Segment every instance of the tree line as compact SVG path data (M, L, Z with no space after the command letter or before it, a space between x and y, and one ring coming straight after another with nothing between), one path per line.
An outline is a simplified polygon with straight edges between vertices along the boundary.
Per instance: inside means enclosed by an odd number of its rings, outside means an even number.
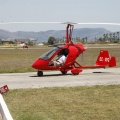
M95 38L96 41L101 42L105 42L116 43L120 42L120 37L119 36L120 32L115 32L117 33L108 33L110 34L106 33L108 34L103 34L103 37L97 38L99 39Z
M108 34L103 34L103 36L98 38L96 36L92 42L105 43L107 42L112 43L116 43L120 42L120 38L119 35L120 33L118 32L114 33L108 33L110 34L106 33ZM66 37L60 38L49 37L47 44L52 45L58 43L64 43L66 39ZM88 37L81 38L79 37L74 37L76 38L72 38L73 43L74 42L83 43L89 43L89 41Z

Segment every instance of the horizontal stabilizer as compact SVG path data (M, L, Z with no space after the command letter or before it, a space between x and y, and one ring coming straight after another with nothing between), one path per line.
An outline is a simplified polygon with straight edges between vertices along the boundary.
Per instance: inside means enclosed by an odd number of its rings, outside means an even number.
M115 57L111 57L110 64L109 62L109 67L113 67L116 66L116 58Z

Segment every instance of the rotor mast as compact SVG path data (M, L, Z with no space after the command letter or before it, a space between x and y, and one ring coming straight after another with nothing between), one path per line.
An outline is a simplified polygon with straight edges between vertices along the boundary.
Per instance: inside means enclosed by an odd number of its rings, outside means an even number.
M73 24L77 24L73 22L66 22L62 24L67 24L66 31L66 44L72 43L72 33L74 26Z
M66 31L66 44L73 42L72 41L72 33L74 25L70 24L67 24Z

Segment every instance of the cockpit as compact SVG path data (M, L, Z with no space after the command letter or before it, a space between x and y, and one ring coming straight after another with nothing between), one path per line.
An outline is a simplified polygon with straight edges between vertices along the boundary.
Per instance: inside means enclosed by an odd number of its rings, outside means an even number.
M55 48L51 50L50 50L41 56L40 57L41 59L46 60L50 59L53 55L54 53L60 49L63 49L61 47L57 47Z

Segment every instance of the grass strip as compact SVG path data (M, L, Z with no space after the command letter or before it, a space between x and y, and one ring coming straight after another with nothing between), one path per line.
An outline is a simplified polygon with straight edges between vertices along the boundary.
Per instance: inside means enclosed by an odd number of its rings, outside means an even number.
M65 87L57 88L58 87L53 88L49 88L29 89L22 89L10 90L6 95L5 93L4 98L14 119L17 120L120 120L120 85L112 85L108 86L104 86L78 87L71 87L63 88Z

